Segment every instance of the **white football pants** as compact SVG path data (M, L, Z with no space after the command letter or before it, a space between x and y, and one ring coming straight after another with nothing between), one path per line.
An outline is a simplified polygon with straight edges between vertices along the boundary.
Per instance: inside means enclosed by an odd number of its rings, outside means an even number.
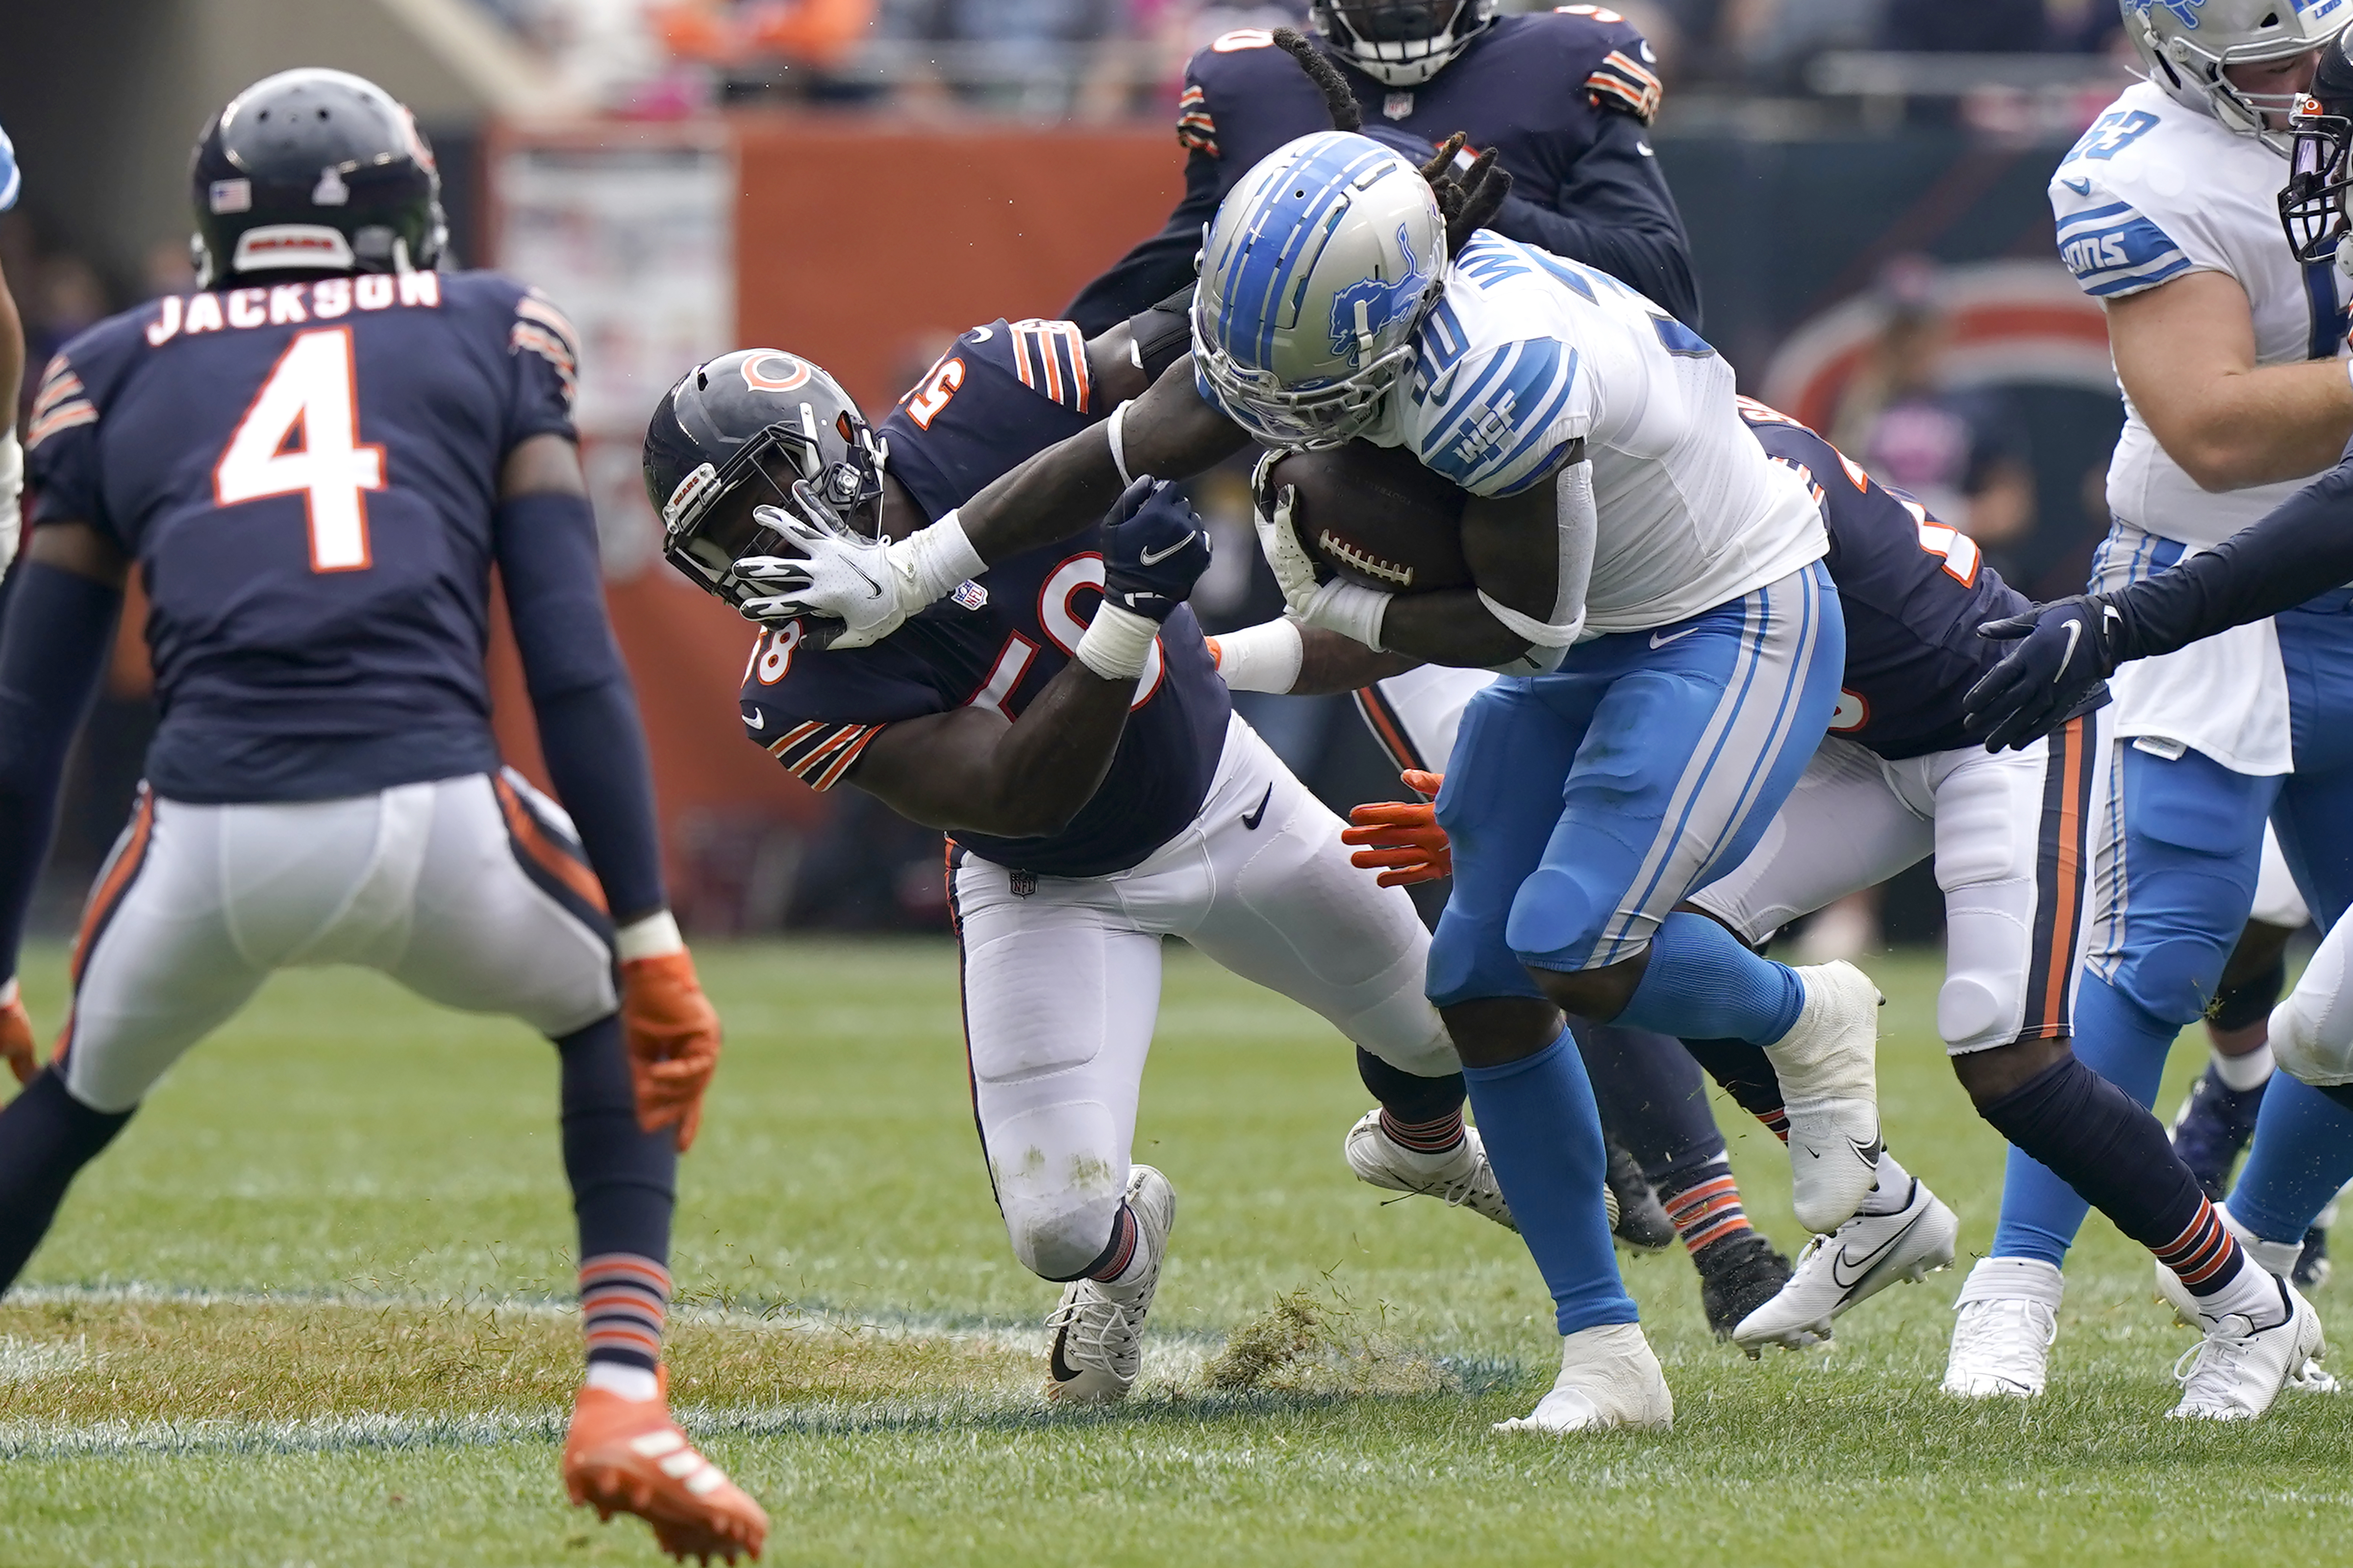
M2097 803L2105 799L2111 710L2104 708L2021 751L1991 754L1971 746L1892 763L1845 739L1828 737L1750 858L1690 899L1752 942L1852 891L1875 885L1932 853L1947 905L1947 968L1937 1007L1938 1030L1952 1055L1989 1048L2023 1037L2067 1038L2087 932L2086 910Z
M567 816L511 771L406 785L363 796L294 804L190 805L145 793L93 889L75 951L72 1022L61 1048L67 1089L81 1103L108 1113L131 1110L185 1051L230 1017L275 969L348 963L379 970L426 998L467 1011L510 1014L558 1038L611 1014L617 1005L609 921Z
M1308 792L1239 717L1231 721L1216 775L1197 820L1135 868L1099 878L1029 877L961 853L948 877L961 952L964 1009L976 1112L993 1183L1016 1257L1049 1280L1079 1277L1104 1252L1127 1182L1140 1083L1157 1015L1164 936L1179 936L1229 971L1298 1001L1328 1019L1344 1036L1406 1072L1435 1078L1460 1070L1441 1022L1422 994L1428 938L1408 894L1350 865L1337 818Z

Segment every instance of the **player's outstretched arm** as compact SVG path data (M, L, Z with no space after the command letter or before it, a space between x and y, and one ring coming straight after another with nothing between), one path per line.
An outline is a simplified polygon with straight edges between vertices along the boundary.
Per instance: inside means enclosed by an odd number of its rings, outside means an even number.
M1116 516L1104 526L1105 596L1067 664L1010 723L997 710L969 707L888 724L866 746L847 778L910 819L928 826L1012 838L1044 837L1064 830L1093 796L1111 766L1140 677L1160 627L1187 595L1211 558L1208 539L1181 493L1169 484L1140 480L1121 496Z
M21 1082L35 1069L31 1029L16 994L16 972L26 912L54 829L59 782L71 742L89 709L111 647L129 564L120 551L96 529L77 521L59 521L37 528L16 572L8 616L0 622L0 1052Z
M1419 667L1423 661L1398 653L1377 651L1342 635L1284 616L1206 639L1217 669L1229 689L1307 696L1347 693Z
M563 436L543 433L518 444L504 464L492 542L549 773L616 919L624 1026L641 1127L671 1127L682 1152L699 1130L702 1097L716 1069L720 1027L666 905L649 753L633 691L607 615L594 517L574 446Z
M1966 726L1992 750L2029 745L2097 697L2100 683L2122 663L2172 652L2226 629L2263 619L2311 599L2316 585L2353 581L2353 460L2348 458L2232 537L2163 573L2117 591L2071 597L1979 628L1982 635L2018 645L1968 693Z

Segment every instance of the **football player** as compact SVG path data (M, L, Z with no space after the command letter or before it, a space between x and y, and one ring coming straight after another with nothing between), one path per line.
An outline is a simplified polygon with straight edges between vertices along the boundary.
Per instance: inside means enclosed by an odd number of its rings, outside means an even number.
M1129 1391L1175 1215L1175 1192L1161 1172L1130 1161L1140 1080L1157 1012L1163 937L1177 934L1223 966L1314 1008L1356 1043L1364 1076L1384 1104L1349 1134L1351 1164L1377 1185L1432 1194L1511 1223L1462 1107L1460 1065L1420 986L1428 940L1408 896L1355 875L1335 819L1235 715L1184 599L1208 561L1208 542L1177 489L1136 481L1101 527L980 570L879 646L827 647L826 627L786 614L759 637L741 689L745 733L816 789L849 783L951 838L947 883L959 945L971 1089L988 1173L1017 1258L1039 1276L1062 1284L1044 1393L1060 1403L1103 1403ZM860 540L905 540L1032 453L1092 424L1185 347L1181 312L1147 312L1091 343L1069 321L998 321L964 333L872 436L853 401L818 366L776 350L742 350L696 368L664 397L645 440L646 479L680 569L755 619L777 610L763 580L783 550L845 531Z
M1409 161L1366 137L1335 132L1299 139L1267 160L1229 194L1208 237L1193 315L1194 352L1142 398L977 496L970 508L886 549L825 541L782 574L778 607L839 617L860 643L888 636L911 614L1130 472L1187 473L1251 438L1271 448L1336 445L1358 436L1399 446L1471 492L1462 527L1476 588L1406 596L1316 580L1296 543L1267 540L1278 579L1303 620L1426 662L1508 669L1467 711L1439 814L1456 841L1454 889L1432 944L1428 987L1449 1022L1498 1179L1554 1296L1564 1341L1561 1379L1521 1427L1555 1432L1669 1425L1672 1402L1615 1268L1598 1186L1604 1160L1593 1100L1561 1013L1699 1039L1736 1038L1768 1055L1787 1092L1800 1223L1832 1231L1861 1207L1876 1182L1875 988L1850 964L1798 971L1761 959L1706 916L1673 912L1688 888L1744 858L1799 773L1836 706L1843 638L1820 519L1805 483L1767 459L1739 419L1728 366L1686 326L1608 275L1473 228L1490 197L1480 167L1445 199Z
M2062 258L2083 289L2105 305L2126 418L2106 478L2112 528L2094 561L2094 588L2109 591L2159 572L2260 518L2337 459L2353 430L2342 284L2327 265L2303 261L2281 241L2274 194L2286 174L2286 114L2345 21L2345 7L2276 8L2265 0L2211 0L2198 9L2124 0L2123 19L2146 69L2069 151L2049 183ZM2118 744L2075 1038L2083 1060L2145 1104L2152 1103L2174 1037L2207 1011L2251 910L2267 816L2313 909L2326 926L2353 900L2353 871L2338 800L2353 764L2327 749L2329 705L2344 700L2334 669L2353 646L2353 619L2318 602L2120 671L2115 685ZM2051 1171L2013 1151L1994 1246L1963 1289L1946 1385L1955 1394L2031 1396L2042 1391L2062 1292L2061 1265L2085 1213L2083 1197ZM2293 1079L2266 1088L2255 1140L2345 1141L2353 1120ZM2250 1328L2304 1337L2308 1311L2286 1291L2246 1305ZM2246 1362L2253 1400L2270 1373L2267 1355Z
M1746 398L1741 409L1767 454L1805 476L1821 503L1850 637L1839 714L1831 732L1753 855L1688 900L1754 945L1793 919L1933 854L1947 907L1947 966L1937 1021L1960 1080L1989 1124L2067 1177L2128 1235L2151 1247L2178 1297L2197 1303L2220 1293L2231 1268L2211 1238L2221 1220L2154 1118L2069 1055L2070 997L2081 963L2094 811L2106 763L2105 693L2095 679L2073 691L2038 751L1989 757L1964 730L1964 694L1999 658L1976 627L2028 608L1967 539L1910 499L1880 488L1816 433ZM1735 1331L1737 1343L1796 1347L1827 1335L1831 1320L1887 1286L1950 1262L1956 1227L1950 1212L1883 1152L1879 1186L1856 1217L1808 1248L1788 1288ZM1445 852L1428 807L1387 807L1379 830L1351 829L1372 864L1413 868ZM1307 658L1326 679L1344 679L1347 659L1335 637L1277 622L1225 638L1279 668ZM1777 1130L1782 1115L1778 1086L1713 1042L1691 1041L1739 1103ZM1430 669L1407 721L1424 732L1454 723L1482 674ZM2213 1371L2193 1380L2175 1415L2223 1416L2213 1383ZM2190 1321L2215 1316L2191 1304Z
M562 1459L574 1501L644 1517L673 1556L759 1554L767 1524L760 1508L698 1453L667 1414L660 1356L676 1158L694 1139L720 1031L666 905L645 740L604 606L595 524L574 443L575 332L545 298L494 273L434 271L445 242L435 163L406 109L371 83L336 71L292 70L255 83L210 121L192 162L199 288L110 318L70 342L44 372L27 435L37 510L0 643L0 974L14 975L26 909L53 822L62 761L108 657L130 570L142 577L160 718L133 816L91 892L73 958L73 1009L51 1059L0 1115L0 1285L19 1276L76 1173L116 1138L156 1080L283 966L357 963L445 1005L517 1016L554 1039L561 1066L563 1149L578 1224L586 1363ZM483 668L496 565L560 807L499 764Z
M1314 0L1310 16L1322 58L1336 63L1362 118L1384 139L1418 158L1461 130L1473 151L1494 148L1514 190L1491 221L1499 233L1609 272L1696 328L1700 305L1681 219L1646 135L1662 97L1652 48L1623 15L1597 5L1576 5L1497 18L1494 0ZM1164 228L1084 289L1067 312L1089 333L1103 331L1191 282L1204 229L1231 189L1255 163L1285 142L1332 125L1320 92L1274 47L1282 31L1252 28L1225 33L1188 62L1176 131L1187 153L1185 194Z
M1324 128L1372 128L1415 157L1459 126L1493 152L1513 189L1488 222L1497 231L1610 271L1696 326L1698 307L1680 220L1642 132L1658 102L1646 45L1620 15L1591 6L1494 20L1485 1L1319 5L1323 47L1287 29L1232 33L1196 58L1192 71L1203 101L1185 110L1192 188L1167 234L1142 247L1072 309L1163 277L1188 285L1200 230L1227 188L1261 157L1294 135ZM1748 1223L1697 1064L1672 1042L1642 1031L1579 1022L1575 1033L1612 1144L1612 1189L1647 1200L1625 1205L1619 1234L1630 1239L1647 1214L1652 1247L1681 1237L1699 1276L1704 1313L1721 1336L1788 1281L1788 1262ZM1369 687L1356 698L1372 734L1386 746L1398 731L1382 719L1383 690ZM1399 767L1443 769L1445 753L1399 756ZM1393 700L1409 702L1419 671L1394 678L1406 687ZM1589 69L1583 95L1557 90ZM1381 97L1376 81L1414 87Z

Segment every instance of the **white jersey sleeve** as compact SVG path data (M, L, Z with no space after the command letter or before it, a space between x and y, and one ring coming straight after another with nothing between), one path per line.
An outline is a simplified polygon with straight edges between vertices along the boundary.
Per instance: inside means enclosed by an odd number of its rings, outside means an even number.
M2086 293L2102 300L2131 296L2192 269L2231 270L2224 252L2215 241L2211 219L2177 205L2151 202L2147 181L2136 177L2144 161L2134 157L2119 172L2114 160L2158 127L2159 116L2146 109L2111 109L2083 136L2052 177L2049 188L2061 259ZM2162 223L2144 210L2145 205L2168 208Z
M1507 498L1533 488L1552 474L1571 448L1592 426L1591 376L1582 374L1578 349L1550 337L1505 342L1464 354L1431 386L1424 405L1427 420L1416 433L1416 446L1427 466L1473 494Z

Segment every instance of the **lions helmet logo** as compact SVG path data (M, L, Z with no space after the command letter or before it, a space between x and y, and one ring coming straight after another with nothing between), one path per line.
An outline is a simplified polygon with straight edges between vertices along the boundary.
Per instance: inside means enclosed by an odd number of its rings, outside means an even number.
M1404 262L1396 282L1386 282L1378 277L1368 278L1335 291L1328 325L1333 353L1345 354L1351 366L1361 365L1362 348L1394 321L1410 314L1419 304L1429 281L1422 263L1414 254L1407 229L1400 224L1395 237Z
M2173 15L2181 26L2188 30L2194 30L2200 25L2196 13L2206 4L2206 0L2132 0L2136 7L2145 18L2154 6L2161 5Z

